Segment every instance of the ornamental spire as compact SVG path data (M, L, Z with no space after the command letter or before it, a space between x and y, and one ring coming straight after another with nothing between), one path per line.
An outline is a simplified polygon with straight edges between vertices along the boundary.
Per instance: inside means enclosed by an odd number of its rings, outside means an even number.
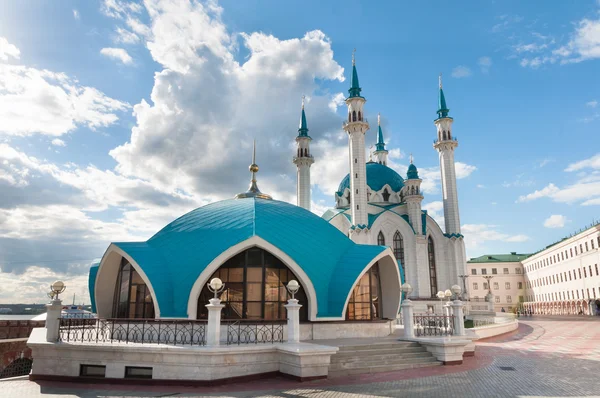
M302 98L301 117L299 128L298 131L298 136L301 137L307 137L308 135L308 131L306 117L304 108L305 104L305 97L303 94Z
M378 137L376 145L376 151L385 151L385 144L381 127L381 120L380 113L378 113Z
M440 72L439 79L439 108L437 112L438 114L438 118L443 118L448 117L449 110L447 107L445 98L442 86L442 75Z
M253 143L252 164L249 167L252 177L250 186L246 192L237 194L235 197L236 199L256 197L256 198L267 199L271 200L273 198L267 194L261 193L257 186L256 173L260 170L256 162L256 140L254 140Z
M355 97L360 97L361 87L360 89L359 82L356 67L355 55L356 49L353 50L352 59L352 66L353 64L352 73L351 87L349 90L349 96L350 98Z

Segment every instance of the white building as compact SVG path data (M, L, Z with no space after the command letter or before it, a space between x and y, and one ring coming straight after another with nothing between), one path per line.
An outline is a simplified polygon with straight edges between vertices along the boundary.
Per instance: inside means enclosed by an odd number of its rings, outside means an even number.
M466 273L466 257L463 237L461 233L454 156L454 150L459 144L452 132L453 117L450 118L440 78L438 118L434 122L436 129L436 139L432 147L439 153L445 221L444 231L422 208L423 194L420 187L422 181L419 177L417 167L411 162L404 179L399 173L388 166L386 146L381 126L378 120L376 149L367 162L365 136L371 125L364 116L366 99L362 96L356 66L353 59L351 86L346 102L348 109L347 120L342 125L349 137L349 174L342 180L335 195L335 207L324 214L323 218L347 235L357 243L391 246L405 279L414 289L411 298L416 302L416 311L423 311L437 303L435 296L438 292L460 282L459 275ZM298 168L298 205L305 208L310 207L310 166L314 161L309 148L310 139L303 106L299 134L296 139L298 146L294 162Z

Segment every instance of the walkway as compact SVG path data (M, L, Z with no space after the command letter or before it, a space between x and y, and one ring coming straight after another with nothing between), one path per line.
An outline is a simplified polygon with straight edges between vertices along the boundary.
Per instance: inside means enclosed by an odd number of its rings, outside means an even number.
M553 397L600 396L600 318L565 316L539 316L532 318L521 318L521 324L518 330L509 334L479 342L475 357L466 359L463 365L428 368L300 383L280 377L214 387L155 387L141 386L115 387L99 385L77 385L54 382L33 383L26 380L0 382L0 396L13 397L59 396L64 397L151 396L281 397L398 397L403 396L436 397L493 397L542 396Z

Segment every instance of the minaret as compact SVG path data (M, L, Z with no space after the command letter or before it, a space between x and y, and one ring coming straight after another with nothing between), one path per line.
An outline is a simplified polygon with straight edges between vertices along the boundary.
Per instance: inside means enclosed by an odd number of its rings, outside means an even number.
M449 110L447 107L442 87L441 73L439 79L439 102L438 117L434 122L437 128L437 138L434 142L433 146L439 153L439 157L441 176L445 225L445 230L446 234L460 234L460 220L459 213L454 155L454 150L458 145L458 141L452 137L452 128L453 118L448 116Z
M410 163L407 174L407 178L405 181L405 192L404 199L407 205L407 210L409 221L413 228L416 235L423 235L422 211L421 202L422 204L423 197L420 190L420 186L422 181L419 177L417 169L413 162L413 158L411 153L410 159Z
M376 150L373 154L375 155L377 163L387 166L387 160L388 152L385 148L385 143L383 139L383 135L381 127L380 118L380 114L378 114L378 132L377 136Z
M366 229L368 225L367 200L366 161L365 160L365 133L370 128L364 116L363 107L366 100L361 94L355 62L354 51L353 53L352 64L353 62L351 87L349 90L349 96L345 101L348 107L348 120L343 125L344 130L348 133L349 141L350 179L351 213L353 229L358 228L359 230Z
M308 136L308 131L304 106L304 95L302 101L301 119L296 139L297 145L297 153L293 160L297 167L297 205L307 210L311 211L311 194L310 171L310 166L314 163L314 159L310 151L310 141L312 140L310 136Z

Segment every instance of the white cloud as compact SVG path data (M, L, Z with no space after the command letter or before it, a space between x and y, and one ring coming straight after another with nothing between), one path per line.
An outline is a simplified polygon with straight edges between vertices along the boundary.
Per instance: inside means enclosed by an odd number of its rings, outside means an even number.
M461 66L463 65L455 67L452 71L451 76L455 78L463 78L471 76L471 69L466 66Z
M74 19L79 20L80 20L80 14L78 10L77 9L73 9L72 11Z
M598 102L597 100L593 100L586 103L586 105L587 107L596 108L597 104L598 106Z
M517 53L532 52L540 52L548 48L548 44L544 43L543 44L535 43L530 43L528 44L520 44L516 46L515 45L515 50Z
M117 26L116 31L115 42L119 43L130 44L134 44L139 43L140 39L138 35L126 29L121 28Z
M15 59L20 59L20 50L14 45L8 42L6 38L0 36L0 61L7 61L11 57Z
M488 73L492 65L492 61L491 57L487 56L483 56L478 59L478 64L482 73Z
M600 58L600 19L595 20L583 19L578 23L577 27L570 40L566 45L561 47L553 52L557 55L563 58L562 63L580 62L586 60Z
M130 65L133 63L133 59L131 57L127 52L127 51L121 48L102 48L99 52L103 55L120 61L126 65Z
M102 5L101 10L104 14L110 17L117 18L123 18L129 14L134 13L138 14L142 12L143 8L139 3L132 2L125 0L104 0Z
M565 223L567 222L567 218L565 216L561 215L552 215L544 221L544 227L549 228L560 228L564 227Z
M519 197L517 202L525 202L534 200L539 198L546 197L553 195L560 191L558 187L551 183L547 186L540 190L537 190L532 193L525 195Z
M51 144L55 146L65 147L66 145L65 141L64 141L60 139L56 138L51 141Z
M455 162L455 168L456 178L459 179L467 178L469 176L475 171L477 170L477 167L475 166L460 162Z
M443 231L445 228L445 223L443 209L443 201L434 201L424 204L422 207L423 210L427 210L429 216L433 218L442 229Z
M59 136L73 130L79 126L85 126L92 129L108 126L116 122L119 118L115 113L129 109L129 104L108 97L95 88L80 85L77 80L71 78L64 74L16 65L0 64L0 133L24 136L37 133L55 136Z
M546 158L542 160L538 165L539 168L545 167L548 164L554 161L554 159L550 158Z
M486 242L489 241L496 241L516 243L524 242L530 240L529 236L522 234L512 234L502 233L497 231L497 225L481 224L465 224L461 226L461 231L465 237L465 243L468 249L475 250Z
M567 172L571 172L581 170L585 168L591 168L596 170L600 170L600 153L599 153L587 159L570 164L568 166L565 170Z
M477 188L484 189L486 188L486 186L482 184L478 184L477 187Z

